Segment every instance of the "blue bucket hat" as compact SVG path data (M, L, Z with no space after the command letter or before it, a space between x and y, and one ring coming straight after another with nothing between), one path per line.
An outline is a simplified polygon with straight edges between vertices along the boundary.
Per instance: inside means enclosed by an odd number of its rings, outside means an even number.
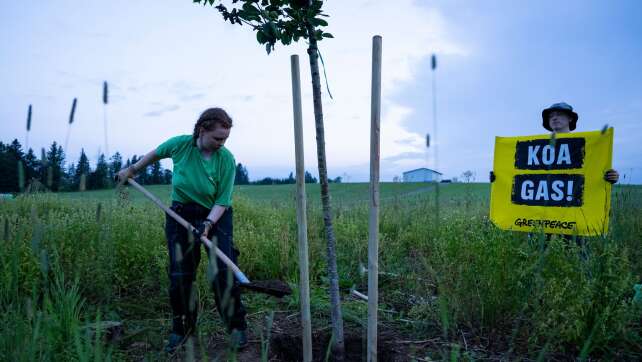
M573 111L573 107L568 104L564 102L559 102L561 103L556 103L547 108L542 111L542 118L543 124L542 122L543 127L549 131L554 131L550 127L548 118L551 111L561 111L567 113L571 119L569 127L570 131L575 130L578 118L578 114Z

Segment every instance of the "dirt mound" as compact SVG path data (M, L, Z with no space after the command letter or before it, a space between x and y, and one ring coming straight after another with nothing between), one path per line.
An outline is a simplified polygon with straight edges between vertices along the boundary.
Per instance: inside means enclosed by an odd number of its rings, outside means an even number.
M169 357L169 361L182 361L191 360L202 361L217 360L221 361L232 360L243 362L249 362L260 361L263 353L267 352L269 362L303 361L301 326L298 314L289 314L285 312L275 312L271 324L269 350L264 351L263 338L265 331L259 333L259 329L266 325L261 326L263 317L254 316L248 320L250 327L248 331L249 346L235 354L228 349L229 343L227 335L212 335L200 341L192 340L193 346L186 346L174 355ZM402 362L412 360L413 353L418 351L411 345L414 343L398 332L384 326L380 326L378 340L378 361ZM366 329L346 323L344 327L345 361L366 361L367 337ZM327 353L331 335L330 327L313 325L312 341L313 345L313 361L324 361ZM147 355L151 346L146 345L143 351L138 351L136 360L144 360L143 355Z
M301 361L303 356L302 347L301 326L297 315L288 317L275 315L272 328L272 334L270 342L270 354L274 360L286 362L293 361ZM398 342L403 339L398 333L388 329L380 328L378 338L378 360L395 362L400 361L407 361L409 357L406 346ZM345 326L344 337L346 361L366 361L367 329L353 328ZM329 347L331 332L330 327L319 330L313 330L312 337L314 361L324 361Z

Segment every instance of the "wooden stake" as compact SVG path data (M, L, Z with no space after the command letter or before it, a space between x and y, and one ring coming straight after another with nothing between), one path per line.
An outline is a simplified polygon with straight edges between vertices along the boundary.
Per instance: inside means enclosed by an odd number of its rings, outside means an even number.
M302 120L301 94L299 62L298 55L291 55L292 88L294 123L295 153L296 157L297 211L298 239L300 286L301 320L302 326L303 361L308 362L312 361L312 344L309 287L308 247L307 232L306 198L305 187L305 177Z
M379 204L380 138L381 81L382 41L382 36L373 36L372 61L371 107L370 159L370 202L369 225L368 258L368 323L367 358L368 362L377 362L377 339L378 309L378 239L379 216L378 212Z

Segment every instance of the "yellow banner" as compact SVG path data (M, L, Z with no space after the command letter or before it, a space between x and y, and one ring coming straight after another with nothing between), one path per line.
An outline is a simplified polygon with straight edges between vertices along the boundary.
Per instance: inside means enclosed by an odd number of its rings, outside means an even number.
M611 168L612 158L613 128L609 128L603 133L599 131L558 134L555 139L550 135L541 135L518 137L495 137L494 168L495 179L491 187L490 217L493 223L503 229L529 232L541 230L546 233L590 236L605 234L608 228L611 186L604 178L605 172Z

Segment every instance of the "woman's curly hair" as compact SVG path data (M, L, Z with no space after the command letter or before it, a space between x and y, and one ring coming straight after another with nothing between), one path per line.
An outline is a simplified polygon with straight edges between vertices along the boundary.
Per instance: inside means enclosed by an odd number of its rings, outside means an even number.
M221 108L216 107L207 109L201 114L194 127L193 138L195 144L199 136L200 129L202 128L208 131L213 130L217 125L224 128L229 129L233 126L233 122L231 118L226 111Z

